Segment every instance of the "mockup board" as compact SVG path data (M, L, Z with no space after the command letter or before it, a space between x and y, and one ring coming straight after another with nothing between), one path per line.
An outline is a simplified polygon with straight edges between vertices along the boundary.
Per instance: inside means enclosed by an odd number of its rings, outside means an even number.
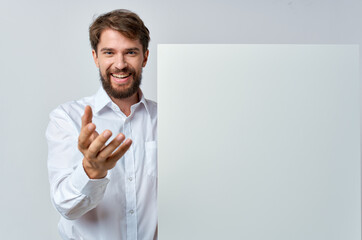
M217 45L209 44L173 45L163 44L158 46L158 168L159 240L197 239L298 240L338 240L342 239L361 240L360 132L359 113L359 66L358 45Z

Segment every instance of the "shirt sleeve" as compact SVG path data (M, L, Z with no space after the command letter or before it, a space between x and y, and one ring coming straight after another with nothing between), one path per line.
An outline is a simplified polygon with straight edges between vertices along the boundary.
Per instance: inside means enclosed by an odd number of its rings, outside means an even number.
M50 186L50 192L52 201L55 207L61 215L67 219L76 219L97 206L102 199L109 181L108 176L101 179L89 179L84 170L82 163L83 155L78 149L78 141L79 131L76 124L62 108L59 107L50 114L50 120L46 132L46 136L48 144L48 170Z

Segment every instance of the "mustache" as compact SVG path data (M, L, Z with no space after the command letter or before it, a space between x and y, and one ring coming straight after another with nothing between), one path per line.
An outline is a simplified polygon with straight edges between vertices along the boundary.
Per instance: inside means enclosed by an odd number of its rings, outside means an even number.
M114 74L123 73L133 73L131 74L135 73L135 70L134 69L129 67L126 67L122 69L117 68L113 69L110 69L106 71L107 75L111 73L116 73Z

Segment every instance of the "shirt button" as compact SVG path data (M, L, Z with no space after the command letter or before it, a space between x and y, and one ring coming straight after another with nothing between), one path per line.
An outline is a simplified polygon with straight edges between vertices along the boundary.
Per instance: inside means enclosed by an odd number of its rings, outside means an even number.
M128 180L131 181L134 179L131 177L129 177Z
M132 210L130 210L129 213L132 214L135 212Z

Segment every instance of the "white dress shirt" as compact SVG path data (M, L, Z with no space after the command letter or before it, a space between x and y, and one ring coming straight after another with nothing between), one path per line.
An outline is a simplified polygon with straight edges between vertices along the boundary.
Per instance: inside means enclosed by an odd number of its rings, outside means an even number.
M139 91L140 101L131 106L131 114L127 117L109 97L102 88L93 96L66 103L53 110L50 115L50 121L46 133L48 144L48 168L52 202L61 215L58 227L62 239L107 240L148 240L157 239L157 229L158 223L157 212L157 106L155 102L145 99L140 89ZM93 122L96 126L96 131L100 133L107 129L111 130L113 134L110 141L120 132L133 141L131 147L103 179L89 179L84 170L82 164L83 155L78 149L78 138L81 127L81 119L86 105L90 105L93 112Z

